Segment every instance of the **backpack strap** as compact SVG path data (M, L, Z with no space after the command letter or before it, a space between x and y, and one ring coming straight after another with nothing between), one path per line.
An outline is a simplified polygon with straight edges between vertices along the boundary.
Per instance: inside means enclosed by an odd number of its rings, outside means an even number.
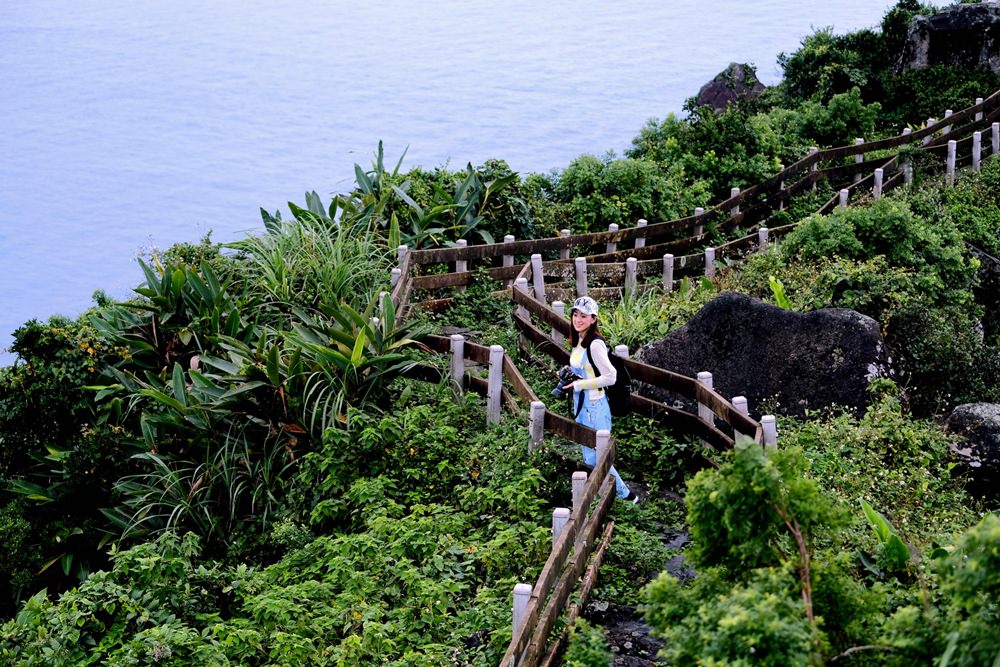
M590 348L593 341L598 338L605 340L602 336L593 336L584 348L587 355L586 361L592 365L597 370L596 365L593 361ZM574 418L578 417L583 408L584 395L587 390L581 390L579 394L575 416Z

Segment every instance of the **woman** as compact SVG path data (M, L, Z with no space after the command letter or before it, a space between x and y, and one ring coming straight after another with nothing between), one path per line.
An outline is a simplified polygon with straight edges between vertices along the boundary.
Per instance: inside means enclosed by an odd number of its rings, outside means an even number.
M576 422L595 430L605 429L610 431L612 422L610 407L603 388L615 384L617 373L608 356L608 349L597 325L598 305L594 299L584 296L576 299L570 311L572 324L570 339L571 346L570 367L580 379L566 385L566 389L573 391L572 409L576 412ZM622 480L616 469L612 466L611 473L615 479L617 496L636 505L639 499ZM581 445L584 461L592 467L596 465L596 452L593 448Z

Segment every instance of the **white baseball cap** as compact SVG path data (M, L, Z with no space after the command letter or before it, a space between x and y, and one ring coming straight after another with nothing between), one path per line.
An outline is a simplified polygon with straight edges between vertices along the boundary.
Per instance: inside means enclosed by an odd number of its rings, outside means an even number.
M599 310L599 306L595 300L586 296L577 298L574 302L570 310L571 315L575 309L585 315L591 315L596 316Z

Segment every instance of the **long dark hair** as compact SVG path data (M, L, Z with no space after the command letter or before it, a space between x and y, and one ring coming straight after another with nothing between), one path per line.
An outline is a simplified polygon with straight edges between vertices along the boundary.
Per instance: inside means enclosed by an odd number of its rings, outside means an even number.
M579 334L574 327L571 327L570 337L571 347L575 347L579 344L586 348L597 336L603 338L600 332L596 318L583 335L583 342L579 343Z

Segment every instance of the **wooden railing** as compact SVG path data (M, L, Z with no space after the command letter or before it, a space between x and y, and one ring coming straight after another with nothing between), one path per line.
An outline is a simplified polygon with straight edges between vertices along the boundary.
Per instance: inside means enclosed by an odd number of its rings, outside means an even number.
M816 149L767 180L745 190L733 189L731 196L708 211L698 209L693 216L652 224L642 220L633 228L574 235L564 229L559 237L517 241L508 236L503 243L410 251L401 245L398 266L392 271L391 285L397 320L402 320L411 306L436 310L447 307L449 297L429 298L411 303L414 293L429 296L441 289L460 289L471 283L470 260L489 260L488 276L511 285L505 293L516 308L514 317L523 349L547 355L560 365L568 362L568 352L561 344L571 325L557 306L583 292L599 298L647 289L638 279L662 273L662 288L673 291L677 278L703 273L712 278L717 260L734 259L765 248L768 243L793 229L797 222L769 230L762 223L796 196L823 181L834 184L835 195L817 210L822 214L847 205L853 196L878 196L909 181L913 172L894 150L907 145L946 159L946 172L951 182L956 168L971 165L977 170L983 152L982 128L990 127L990 156L1000 152L1000 97L999 92L941 120L891 138L822 150ZM530 405L528 428L532 445L540 443L546 432L597 449L597 462L592 474L574 473L572 510L557 508L553 515L553 545L536 584L515 586L513 637L500 665L534 667L543 656L548 637L586 565L615 498L611 471L615 449L609 431L596 432L546 408L505 350L468 343L462 336L425 338L427 349L452 356L452 380L457 391L471 389L487 396L488 419L499 421L501 406L517 413L520 400ZM698 402L697 415L636 394L631 395L632 407L664 420L677 430L716 448L729 448L739 433L762 445L775 445L774 417L766 415L758 422L748 417L745 398L729 400L712 390L710 374L702 373L695 379L628 359L624 362L634 380ZM752 232L713 248L690 252L705 245L705 225L711 223L721 232L747 228ZM417 366L410 375L440 381L444 373L435 368ZM491 368L487 380L465 372L465 360ZM419 276L423 266L454 263L456 271ZM597 287L587 284L591 277L611 286ZM555 646L545 658L551 664Z

